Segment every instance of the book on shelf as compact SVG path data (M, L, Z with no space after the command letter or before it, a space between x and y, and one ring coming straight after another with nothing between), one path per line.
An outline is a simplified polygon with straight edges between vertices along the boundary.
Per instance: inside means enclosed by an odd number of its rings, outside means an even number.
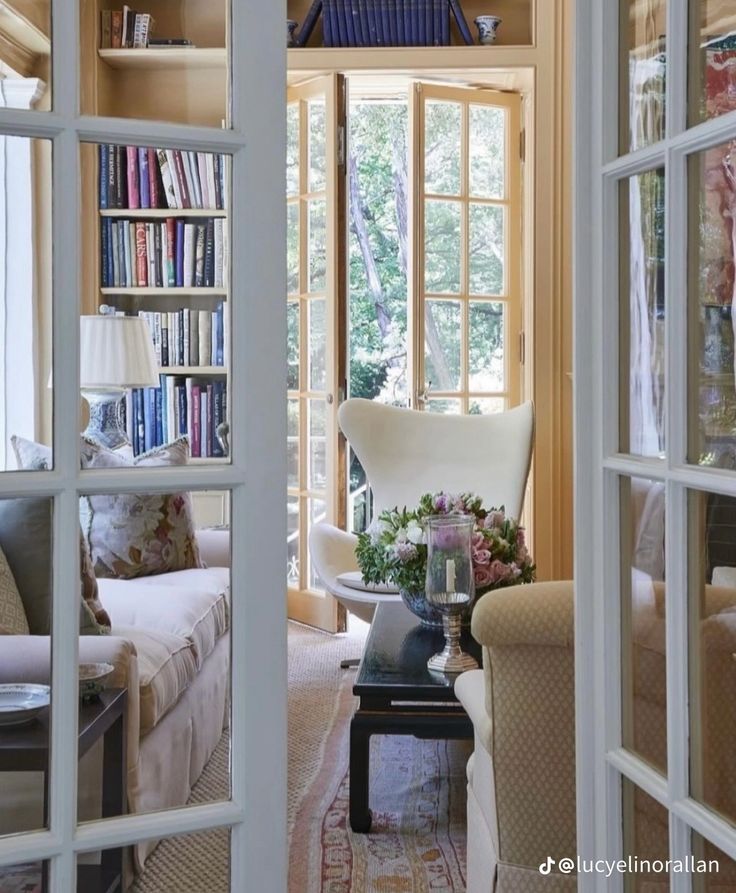
M155 21L151 14L138 12L125 5L122 10L101 10L100 15L100 48L105 49L135 48L139 49L146 48L149 44L155 25Z
M226 194L226 166L224 155L172 149L126 146L110 144L99 146L100 209L182 209L224 210Z
M183 308L172 311L137 311L138 315L146 320L150 331L157 363L160 368L177 367L225 367L226 347L229 337L228 317L223 302L219 302L214 310Z
M159 387L132 389L126 392L125 409L127 433L133 447L133 453L137 455L183 436L189 436L191 456L195 458L220 458L226 456L217 435L217 429L221 423L227 420L227 383L225 379L206 380L195 376L180 376L161 374Z
M101 237L100 279L102 288L225 288L228 280L228 244L226 223L223 218L167 218L153 220L101 217Z

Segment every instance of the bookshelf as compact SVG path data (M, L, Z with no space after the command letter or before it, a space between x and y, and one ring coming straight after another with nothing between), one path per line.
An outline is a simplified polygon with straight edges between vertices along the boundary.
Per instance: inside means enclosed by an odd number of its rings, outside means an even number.
M120 313L145 315L150 325L159 363L160 388L128 393L126 404L135 452L139 452L187 432L192 444L192 463L228 463L215 433L218 423L226 421L230 379L228 366L230 294L229 267L229 163L225 157L155 146L153 155L123 149L116 167L113 161L113 146L82 145L83 313L94 313L104 304ZM137 9L156 19L154 36L190 39L195 46L160 49L102 48L102 10L122 11L124 5L113 0L81 0L82 63L81 109L91 115L143 118L220 128L228 123L227 1L149 0ZM164 148L168 166L157 150Z

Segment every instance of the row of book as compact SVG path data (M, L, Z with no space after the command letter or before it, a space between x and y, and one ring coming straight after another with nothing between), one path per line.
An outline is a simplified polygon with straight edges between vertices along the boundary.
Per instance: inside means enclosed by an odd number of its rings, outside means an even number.
M146 13L138 13L125 4L122 10L102 10L100 14L100 48L146 48L149 44L149 40L155 26L155 21L151 15Z
M432 46L450 45L450 24L448 0L323 0L323 23L324 45L330 47Z
M206 382L197 378L162 375L160 387L128 390L126 397L126 423L128 436L137 455L185 435L189 436L192 457L199 458L223 457L225 453L217 435L218 426L227 420L227 387L225 379Z
M174 312L138 311L138 315L146 319L150 330L159 367L180 366L224 366L229 340L228 316L223 303L219 303L214 311L181 308Z
M182 288L226 288L229 251L226 221L222 218L210 218L202 222L191 222L182 218L169 218L159 221L140 221L103 217L101 221L101 282L103 288L177 287Z
M223 154L146 147L100 144L99 149L99 192L101 209L186 209L221 210L226 208L226 166Z

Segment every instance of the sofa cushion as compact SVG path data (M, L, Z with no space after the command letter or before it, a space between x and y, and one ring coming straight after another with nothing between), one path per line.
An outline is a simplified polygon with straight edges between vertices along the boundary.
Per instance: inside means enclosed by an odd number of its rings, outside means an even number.
M116 629L120 625L172 634L190 641L194 647L198 670L213 650L217 641L228 629L228 617L227 588L211 577L206 581L210 585L197 585L196 574L207 572L188 571L181 573L181 581L172 578L180 577L177 573L161 575L151 578L140 578L133 581L105 579L98 581ZM196 579L189 578L192 573Z
M111 577L127 579L202 566L196 541L191 500L189 493L181 492L172 494L101 494L88 496L79 502L84 532L88 540L96 578ZM120 453L108 450L93 441L83 438L81 446L81 462L84 469L122 469L128 467L155 467L187 464L190 445L185 437L139 456L132 460Z
M197 675L197 662L192 643L185 638L164 632L117 625L113 622L113 635L127 639L132 642L136 650L138 663L140 703L140 732L141 738L155 726L177 702Z
M19 591L11 570L4 553L0 547L0 632L4 634L14 634L27 635L29 631L28 621Z

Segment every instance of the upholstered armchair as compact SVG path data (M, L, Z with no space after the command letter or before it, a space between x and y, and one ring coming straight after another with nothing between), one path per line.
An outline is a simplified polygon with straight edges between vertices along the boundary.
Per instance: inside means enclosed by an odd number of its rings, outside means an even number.
M507 513L518 518L522 510L532 450L534 429L533 405L529 402L506 412L483 416L442 415L388 406L363 399L349 399L338 411L338 422L364 469L373 493L375 515L394 506L414 506L425 492L472 492L482 497L487 508L505 506ZM397 594L359 591L341 584L337 576L358 569L354 554L357 537L322 522L312 528L309 544L312 560L326 589L350 611L370 623L378 601L400 599Z

